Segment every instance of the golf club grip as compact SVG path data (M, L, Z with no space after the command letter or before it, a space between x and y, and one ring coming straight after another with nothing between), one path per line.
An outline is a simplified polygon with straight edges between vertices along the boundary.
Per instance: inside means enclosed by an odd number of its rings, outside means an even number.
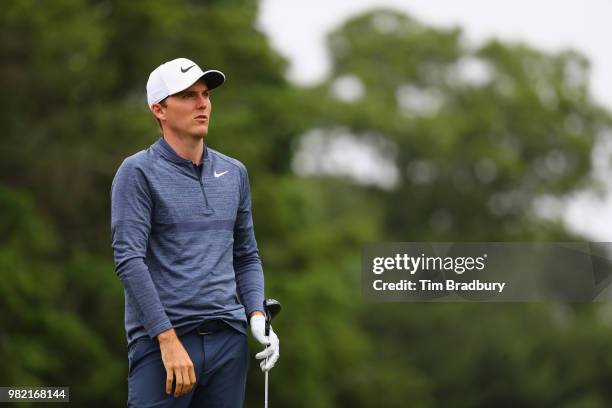
M265 336L269 336L271 321L274 316L279 313L281 309L281 305L277 300L273 299L268 299L263 301L263 306L265 317L266 324L265 325Z
M265 336L269 336L270 327L271 315L266 301L264 299L263 305L265 317Z

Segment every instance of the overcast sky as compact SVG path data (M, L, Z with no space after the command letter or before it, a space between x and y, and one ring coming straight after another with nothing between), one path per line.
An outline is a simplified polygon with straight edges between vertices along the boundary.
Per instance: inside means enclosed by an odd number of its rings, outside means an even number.
M580 51L591 61L591 92L595 99L612 111L612 0L409 0L260 0L258 25L268 36L273 47L290 61L288 77L298 84L313 84L325 78L329 69L324 40L327 33L336 28L350 17L376 7L387 7L406 12L426 24L441 27L460 26L467 40L477 45L492 37L507 41L523 41L536 48L553 51L570 48ZM612 241L612 193L603 199L590 195L580 195L571 200L564 211L565 220L573 229L588 234L593 240ZM610 161L609 155L599 159L603 166Z

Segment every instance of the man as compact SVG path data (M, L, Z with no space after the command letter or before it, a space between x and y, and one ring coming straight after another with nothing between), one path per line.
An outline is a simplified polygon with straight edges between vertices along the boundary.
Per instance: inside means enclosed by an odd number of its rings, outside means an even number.
M148 104L164 135L148 148L125 159L113 179L111 198L112 204L111 230L116 272L125 288L125 327L128 346L128 405L166 407L240 407L243 403L248 365L246 326L248 317L253 336L267 348L256 355L263 371L271 370L279 356L279 341L272 329L268 338L264 333L263 295L264 279L252 222L249 183L246 169L242 163L207 147L205 141L211 116L210 91L224 83L226 77L218 70L203 71L196 63L184 58L178 58L161 65L151 72L146 87Z

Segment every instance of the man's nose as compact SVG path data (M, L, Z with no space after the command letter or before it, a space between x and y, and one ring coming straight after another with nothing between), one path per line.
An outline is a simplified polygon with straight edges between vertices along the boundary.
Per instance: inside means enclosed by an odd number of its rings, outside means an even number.
M198 95L196 103L198 108L202 107L206 107L207 103L207 99L205 96L201 95Z

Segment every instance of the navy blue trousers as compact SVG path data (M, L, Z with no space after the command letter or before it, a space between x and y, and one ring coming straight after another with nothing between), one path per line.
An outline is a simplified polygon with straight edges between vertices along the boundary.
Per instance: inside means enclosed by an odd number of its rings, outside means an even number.
M187 394L177 398L172 394L168 395L165 391L166 373L162 360L158 341L145 336L134 341L128 349L128 407L170 407L239 408L243 406L247 373L249 362L247 336L229 327L225 329L211 334L202 335L193 330L178 337L193 361L196 378L196 386Z

